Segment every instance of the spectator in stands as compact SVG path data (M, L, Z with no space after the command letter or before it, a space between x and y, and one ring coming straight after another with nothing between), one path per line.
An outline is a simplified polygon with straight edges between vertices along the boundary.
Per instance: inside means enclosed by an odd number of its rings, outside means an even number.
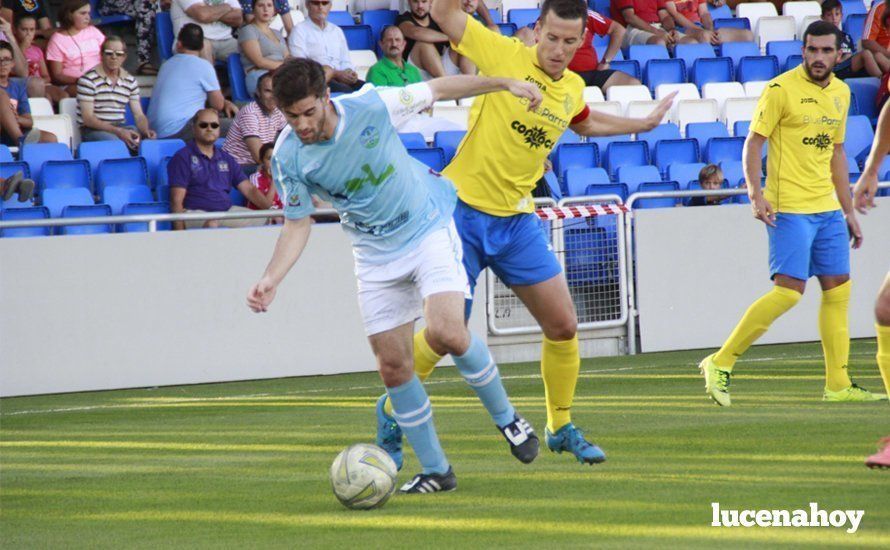
M170 187L171 212L175 213L188 212L217 212L249 210L243 207L233 206L230 193L232 188L236 188L249 200L263 209L268 209L273 203L247 180L236 159L215 145L219 137L220 123L218 113L212 109L202 109L194 117L192 124L195 138L173 156L168 165L168 176ZM180 230L189 227L238 227L262 225L266 222L260 217L251 219L217 220L205 222L174 222L174 229Z
M686 37L675 29L665 29L662 25L662 18L659 12L663 10L663 0L610 0L610 8L611 16L626 29L622 45L625 49L631 45L654 44L672 46L678 43L693 42L693 39Z
M272 89L272 73L265 73L260 79L255 95L256 100L241 108L230 128L222 149L233 156L247 173L251 173L261 161L262 157L260 152L263 145L273 143L287 122L282 112L278 109Z
M272 155L274 148L274 143L264 143L260 150L261 163L258 170L249 176L249 182L264 196L272 203L270 208L280 210L283 206L272 179L271 168ZM262 208L251 201L248 201L248 208L256 211ZM269 222L274 224L282 222L280 218L270 218Z
M715 164L708 164L701 169L699 175L699 184L702 190L718 190L722 188L724 181L724 176L720 167ZM686 206L695 206L718 205L727 197L722 196L701 196L697 197L691 197Z
M881 1L875 0L870 10L864 25L861 44L863 49L871 52L882 73L890 72L890 36L890 25L888 21L890 13L887 9L890 0Z
M155 17L158 7L158 0L101 0L99 7L99 13L103 15L123 14L132 17L135 21L137 40L138 65L137 74L144 75L157 75L158 69L151 62L152 57L151 53L155 35L154 29Z
M835 67L834 72L840 79L863 76L871 76L880 78L882 74L881 69L878 65L874 55L870 50L864 50L857 53L855 44L849 34L842 31L843 9L840 0L824 0L821 9L823 21L833 24L844 36L841 46L842 60Z
M246 74L245 80L248 93L254 95L259 78L266 73L279 67L284 60L290 55L284 38L280 32L269 27L275 15L275 6L272 0L252 0L251 4L253 8L253 22L240 28L238 40L241 53L241 62Z
M33 128L33 120L31 116L26 87L24 80L10 78L14 62L13 49L10 43L6 41L0 41L0 91L4 92L3 97L0 101L0 112L3 116L2 129L0 133L0 143L9 146L19 146L21 141L25 143L48 143L57 141L56 136L52 133Z
M402 32L398 26L392 25L383 29L380 41L380 48L384 56L368 70L367 81L372 83L376 86L389 86L400 87L423 81L419 69L403 57L406 45L406 41Z
M13 195L17 195L18 202L27 202L31 200L35 186L34 180L28 179L24 179L23 172L19 171L7 178L0 178L0 200L4 201L9 201Z
M610 63L619 52L626 30L622 25L592 10L588 10L586 32L581 46L576 52L568 68L577 73L583 78L587 86L598 86L604 92L613 85L639 85L640 81L624 72L610 69ZM602 60L598 60L598 55L592 44L594 35L603 36L609 36L609 43Z
M101 45L104 41L104 34L96 27L91 25L91 6L89 0L65 0L59 14L60 30L54 33L50 39L46 50L49 72L54 83L64 87L69 96L74 97L77 93L76 88L77 80L85 73L101 62Z
M139 86L135 78L122 68L127 56L124 40L117 36L108 36L102 47L102 63L84 74L78 81L78 122L81 126L82 141L123 140L132 152L138 151L140 138L155 139L157 134L150 128L147 118L141 108ZM128 104L135 120L135 126L126 124L125 111Z
M326 21L331 10L332 0L308 0L308 19L296 25L288 40L288 45L292 56L313 59L324 67L326 78L331 91L343 93L358 90L364 83L358 76L350 59L348 47L345 36L339 27Z
M204 43L202 26L188 22L179 32L177 42L177 54L168 59L162 66L156 81L148 111L150 125L160 138L171 138L191 139L193 125L189 123L193 116L207 104L212 108L223 112L231 118L237 112L237 108L224 98L213 65L201 56ZM232 120L226 117L221 123L225 134Z
M37 34L43 38L49 38L54 32L53 26L48 15L46 5L49 3L45 0L4 0L2 9L0 7L0 17L12 22L17 22L20 17L26 16L30 16L36 19L38 29Z
M27 64L28 86L29 97L46 97L56 104L63 99L69 97L67 93L63 88L50 84L51 80L44 56L43 50L33 43L37 30L37 23L33 16L25 15L16 18L14 34Z
M0 18L0 40L9 42L13 50L14 60L13 64L12 75L17 77L24 78L28 78L28 67L27 60L16 38L11 25L7 19Z
M406 38L405 58L433 78L457 74L474 74L476 67L470 60L459 55L448 47L449 40L430 15L431 0L408 0L409 10L399 15L395 22ZM478 0L462 0L461 5L464 11L471 14L477 12Z
M225 62L229 55L238 53L238 41L233 37L232 30L240 27L243 22L243 14L238 0L173 0L171 14L174 30L177 35L185 24L191 23L200 25L204 31L205 43L201 55L212 63L216 61Z
M289 35L293 29L294 25L290 7L288 0L274 0L274 10L280 16L284 26L285 34ZM254 13L253 0L240 0L243 15L246 23L252 23L255 17Z
M728 42L746 42L753 41L754 37L752 32L746 29L726 28L715 30L713 21L707 7L707 0L665 0L664 5L664 14L662 14L662 22L666 28L681 28L686 36L699 43L715 45Z

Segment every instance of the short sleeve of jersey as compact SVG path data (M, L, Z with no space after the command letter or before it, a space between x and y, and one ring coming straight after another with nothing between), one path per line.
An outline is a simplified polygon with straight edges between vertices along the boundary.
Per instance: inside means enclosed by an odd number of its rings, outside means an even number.
M600 36L605 36L608 32L612 22L610 19L592 10L588 10L587 27L588 32Z
M376 92L387 108L392 124L397 128L414 115L430 107L433 103L433 92L428 83L417 83L402 87L379 88Z
M629 8L634 8L633 0L611 0L610 5L612 10L616 10L620 13L623 10ZM616 13L612 13L613 18Z
M290 154L291 148L283 146L280 140L272 159L272 170L273 180L278 194L281 198L286 219L293 220L301 219L312 214L315 210L310 192L306 183L294 167L295 162L291 159L282 158L282 154ZM280 139L281 141L292 132L285 131Z
M844 92L843 108L842 111L841 121L835 134L834 139L834 144L840 144L845 142L846 127L848 116L848 112L851 101L851 94L848 88Z
M785 92L779 83L770 83L762 94L755 109L751 125L750 130L768 138L771 134L783 115L785 106Z
M468 16L465 30L459 46L452 45L454 50L472 60L483 74L490 75L498 74L498 69L508 65L508 60L527 47L519 41L492 31L473 18Z

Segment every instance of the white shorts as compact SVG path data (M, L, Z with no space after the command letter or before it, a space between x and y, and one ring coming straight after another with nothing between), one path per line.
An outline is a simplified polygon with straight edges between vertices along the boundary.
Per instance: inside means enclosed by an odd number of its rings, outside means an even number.
M362 264L357 261L355 268L358 285L358 300L365 330L368 336L387 331L416 320L422 317L424 299L431 295L444 292L463 292L469 299L469 285L462 261L462 245L452 220L447 227L436 230L426 237L414 250L402 257L385 264Z

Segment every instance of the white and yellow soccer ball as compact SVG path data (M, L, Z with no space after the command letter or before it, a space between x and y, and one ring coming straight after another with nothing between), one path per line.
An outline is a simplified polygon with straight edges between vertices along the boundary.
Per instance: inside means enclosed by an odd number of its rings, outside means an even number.
M370 509L383 506L395 490L398 470L392 458L380 447L370 444L354 444L339 453L331 466L330 475L333 491L338 500L346 507L352 509Z

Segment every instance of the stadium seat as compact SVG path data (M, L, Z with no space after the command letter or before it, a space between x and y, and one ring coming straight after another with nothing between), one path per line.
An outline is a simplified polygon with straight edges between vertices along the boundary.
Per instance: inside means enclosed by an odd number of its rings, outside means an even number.
M751 26L749 20L746 18L739 18L731 17L729 18L723 17L721 18L713 19L714 28L718 30L722 28L731 28L743 30L750 30Z
M657 143L655 149L655 163L662 175L667 175L668 167L675 162L684 163L697 163L700 159L700 150L698 141L694 139L688 139L666 140L662 140Z
M685 130L687 124L694 122L709 122L716 121L719 115L716 100L710 99L703 99L699 100L684 100L677 103L676 116L675 120L679 127Z
M733 66L732 59L728 57L715 57L711 58L702 58L695 61L691 71L691 80L700 90L705 85L709 83L722 82L729 82L733 80Z
M610 38L608 35L601 37L598 35L594 34L593 43L598 59L602 59L608 48ZM612 61L621 61L625 59L621 49L618 49Z
M160 139L156 140L144 140L140 142L139 155L145 159L146 165L148 171L149 179L153 187L157 182L157 171L160 161L165 157L172 157L177 152L185 146L185 141L177 139Z
M703 86L702 91L702 97L706 99L712 99L717 100L718 112L722 112L726 99L733 97L745 97L745 91L741 83L735 82L711 82Z
M540 16L540 8L526 8L524 9L510 9L507 13L507 22L515 24L518 30L536 22Z
M331 23L339 27L355 25L356 23L354 18L348 11L342 10L332 10L328 15L327 22Z
M109 140L105 141L99 141L85 142L81 144L78 150L78 158L86 160L90 163L91 172L95 174L101 161L107 159L130 158L130 153L125 143L120 140Z
M409 148L408 151L409 155L436 171L441 172L444 168L446 164L444 151L440 148L435 147L431 148L422 147L424 148Z
M149 200L145 202L123 204L122 215L159 214L165 214L170 213L170 207L168 203L162 202L153 202ZM147 221L137 223L120 224L120 231L125 232L145 232L149 230ZM165 231L171 229L172 223L168 221L162 221L157 223L157 231Z
M361 25L367 25L371 28L373 38L375 45L379 39L383 28L394 24L399 11L387 9L375 9L362 12L360 18ZM374 49L376 52L376 48L360 48L363 49Z
M594 184L599 185L609 184L610 180L608 175L604 169L599 167L589 168L572 167L565 171L564 177L566 194L571 197L584 196L586 193L587 187Z
M878 116L878 112L875 101L878 91L880 83L879 79L870 77L868 78L849 78L845 80L855 98L855 102L859 114L866 116L873 120Z
M456 150L466 133L465 131L440 131L435 133L434 137L433 146L442 149L445 155L446 163L450 163L456 152Z
M639 199L634 203L634 207L639 209L654 208L664 208L675 207L681 200L675 197L665 197L663 198L649 198ZM675 181L667 181L665 182L650 182L644 183L639 187L639 192L670 192L679 190L679 184Z
M411 132L407 133L399 133L398 135L405 148L426 148L427 144L423 134L416 132Z
M59 103L59 114L68 116L72 123L72 150L76 150L80 145L81 141L81 129L79 124L76 124L77 118L77 98L63 98ZM130 121L129 120L127 124L136 124ZM127 106L127 110L129 110L129 103ZM141 98L146 100L149 98Z
M745 97L755 98L759 98L766 86L768 81L749 81L744 83L744 87Z
M761 53L757 44L753 42L731 42L722 44L718 48L719 56L724 57L729 57L733 62L733 72L738 65L741 58L751 56L759 56Z
M616 101L622 105L622 111L625 111L629 102L634 101L650 101L652 97L648 88L642 85L615 85L608 88L605 98L609 101Z
M586 103L591 103L605 101L605 98L602 91L599 87L593 86L586 86L583 91L583 101Z
M168 203L170 202L170 186L166 184L158 184L154 191L155 200L159 202Z
M684 99L700 99L699 89L693 83L674 83L672 84L660 84L656 89L654 94L655 100L660 100L666 97L672 93L678 92L673 101L678 101Z
M10 150L6 145L0 144L0 163L14 162L14 158Z
M862 37L865 24L867 18L867 14L851 14L846 16L843 25L843 31L849 34L854 44L858 45Z
M797 34L797 28L796 23L793 17L785 16L780 16L776 17L763 17L759 19L754 31L755 37L762 51L765 49L767 43L772 41L789 40L794 40Z
M705 122L703 123L691 123L686 128L686 137L691 138L696 140L699 146L699 151L705 151L709 140L713 138L725 138L729 136L726 126L721 122Z
M591 110L617 116L623 116L623 109L621 104L617 101L605 101L598 103L588 104L588 106Z
M0 163L0 177L7 178L16 173L21 171L26 178L30 178L30 168L28 164L22 161L17 161L13 162L4 162Z
M737 81L744 83L750 81L766 81L770 80L779 74L779 65L775 56L767 56L757 57L745 57L740 60L737 72Z
M240 191L237 187L232 187L229 194L232 201L232 206L236 206L247 207L247 199Z
M540 4L539 0L501 0L500 5L504 13L506 13L511 10L518 9L533 9L538 8Z
M38 143L34 144L27 144L22 147L21 154L21 160L25 162L29 165L31 178L37 182L41 181L42 168L45 162L52 160L58 161L67 160L73 160L70 149L64 143Z
M565 181L566 173L569 168L592 168L600 166L599 154L597 144L593 143L579 143L577 144L565 144L558 147L553 158L554 171L561 180Z
M49 99L42 97L29 97L28 100L31 116L51 116L55 115L52 104Z
M754 111L758 100L757 98L732 98L725 101L722 118L726 123L727 128L734 127L735 121L748 121L752 120Z
M859 166L865 159L865 157L870 149L872 141L874 137L874 132L868 117L863 115L856 115L848 117L846 129L846 138L844 142L844 146L847 156L850 161L851 165Z
M710 15L712 19L728 18L732 18L732 12L729 6L723 4L719 6L715 6L709 3L708 2L707 7Z
M617 174L617 181L627 185L629 194L635 193L641 184L651 182L660 182L662 178L658 168L650 165L644 166L623 166L618 169Z
M631 45L628 50L628 54L627 59L636 60L639 64L640 69L645 73L649 60L656 59L666 60L670 58L668 51L665 46L659 45Z
M605 153L609 145L613 142L619 141L624 142L628 142L634 140L630 134L622 134L620 135L603 136L593 137L588 137L587 143L591 143L597 146L599 154L599 159L602 163L602 167L606 167L605 162Z
M645 118L655 110L659 103L659 101L651 100L649 101L631 101L624 112L624 115L629 118ZM666 123L670 121L670 110L663 117L661 123Z
M249 103L252 99L249 94L246 86L244 69L241 63L241 56L238 52L228 56L227 61L227 69L232 92L232 97L235 102L244 103Z
M450 105L446 106L437 104L433 108L433 114L437 117L453 123L464 130L467 130L469 111L470 107L462 105Z
M716 137L708 140L704 157L705 162L714 164L718 164L724 161L732 161L742 159L742 151L745 141L745 137Z
M136 125L135 118L129 103L127 103L125 107L125 122L130 125ZM143 113L147 114L150 103L150 97L140 97L140 102ZM75 102L75 114L71 120L76 120L76 99ZM64 102L67 100L63 99L62 101Z
M689 182L694 180L697 181L701 170L705 165L704 163L673 163L668 170L668 180L676 182L682 187L685 188Z
M32 116L33 128L45 131L52 133L56 136L58 144L62 144L71 149L73 142L73 120L67 115L59 114L61 115L43 116Z
M107 185L126 186L144 186L150 189L150 183L145 160L141 157L131 157L122 159L108 159L101 161L94 177L96 192L99 196Z
M129 24L133 22L133 18L128 15L119 13L107 15L101 15L98 10L99 0L89 0L91 7L91 18L95 25L99 27L125 24Z
M611 69L624 72L638 80L642 81L642 73L639 62L634 59L622 60L624 61L614 60L610 65Z
M37 181L39 193L46 189L57 188L64 188L81 187L92 191L90 166L88 161L84 160L65 160L59 161L53 160L49 160L44 163L40 176Z
M607 146L605 158L605 167L612 178L616 176L618 168L622 166L642 166L650 164L648 147L645 142L631 141L614 141Z
M647 143L650 153L650 157L654 157L655 153L655 145L660 140L669 140L681 138L679 127L673 123L665 123L658 126L648 132L637 134L636 141L643 141Z
M732 125L733 129L733 135L736 136L746 137L749 132L750 124L750 120L738 120Z
M792 55L800 55L802 48L802 42L798 40L786 40L782 41L775 41L769 42L766 46L766 51L767 55L775 56L778 62L778 67L785 67L788 57Z
M756 29L758 21L762 17L769 17L778 15L776 8L771 2L752 2L738 5L736 9L736 18L748 18L752 29Z
M803 17L797 27L797 39L802 40L803 35L806 29L812 23L821 19L821 15L808 15Z
M511 37L515 35L518 29L514 23L498 23L497 25L501 34L505 36Z
M106 204L93 204L89 205L70 205L63 208L61 218L73 218L96 217L111 216L111 207ZM89 234L112 233L112 228L110 224L97 224L93 225L82 225L62 226L59 232L63 235L80 235Z
M376 50L373 31L369 25L356 25L340 26L345 36L349 50Z
M168 59L174 55L174 43L175 39L171 15L169 11L165 11L157 10L155 21L155 28L158 50L162 62Z
M562 190L558 181L555 174L551 171L546 171L542 177L547 184L548 190L549 188L551 198L552 198L558 201L562 198L563 194Z
M653 59L649 61L644 70L644 83L648 86L650 90L655 90L658 85L668 83L681 83L685 82L685 65L683 61L679 59Z
M791 55L786 59L786 62L783 68L783 71L788 71L795 68L802 63L802 55L797 54Z
M867 14L868 10L862 0L841 0L843 14L845 19L851 15L862 14Z
M53 188L45 190L42 195L43 205L49 209L50 214L52 218L60 217L64 208L70 205L93 205L94 203L92 195L88 189L81 187L73 188Z
M800 29L803 24L804 20L807 16L814 16L817 18L821 18L821 6L819 2L813 1L789 1L782 4L782 14L785 16L790 16L794 18L795 22L795 29Z
M377 56L373 50L349 50L350 61L355 68L355 70L361 80L366 79L368 71L373 65L377 63Z
M617 277L615 269L610 266L617 266L619 261L617 251L606 244L610 240L605 227L584 227L580 229L566 229L564 233L565 261L565 273L568 284L572 287L583 287L587 285L606 284L613 284Z
M687 70L687 80L692 80L692 73L694 65L697 60L711 58L715 57L714 48L709 44L691 43L693 44L678 44L675 46L674 57L678 59L682 59Z
M109 205L113 215L121 215L125 205L129 203L153 202L154 200L151 191L148 186L142 185L138 186L124 185L109 185L104 188L100 196L102 203Z
M629 195L627 185L620 183L611 183L609 184L596 184L588 185L583 196L613 195L617 195L621 198L622 202L626 200Z
M724 179L728 182L729 187L738 187L740 183L744 183L744 174L743 161L739 160L724 160L719 164L724 175Z
M25 207L5 208L0 211L0 221L13 221L50 219L50 211L44 206L30 207ZM25 237L48 236L51 234L51 227L24 227L22 228L16 228L0 229L0 238L16 238Z

